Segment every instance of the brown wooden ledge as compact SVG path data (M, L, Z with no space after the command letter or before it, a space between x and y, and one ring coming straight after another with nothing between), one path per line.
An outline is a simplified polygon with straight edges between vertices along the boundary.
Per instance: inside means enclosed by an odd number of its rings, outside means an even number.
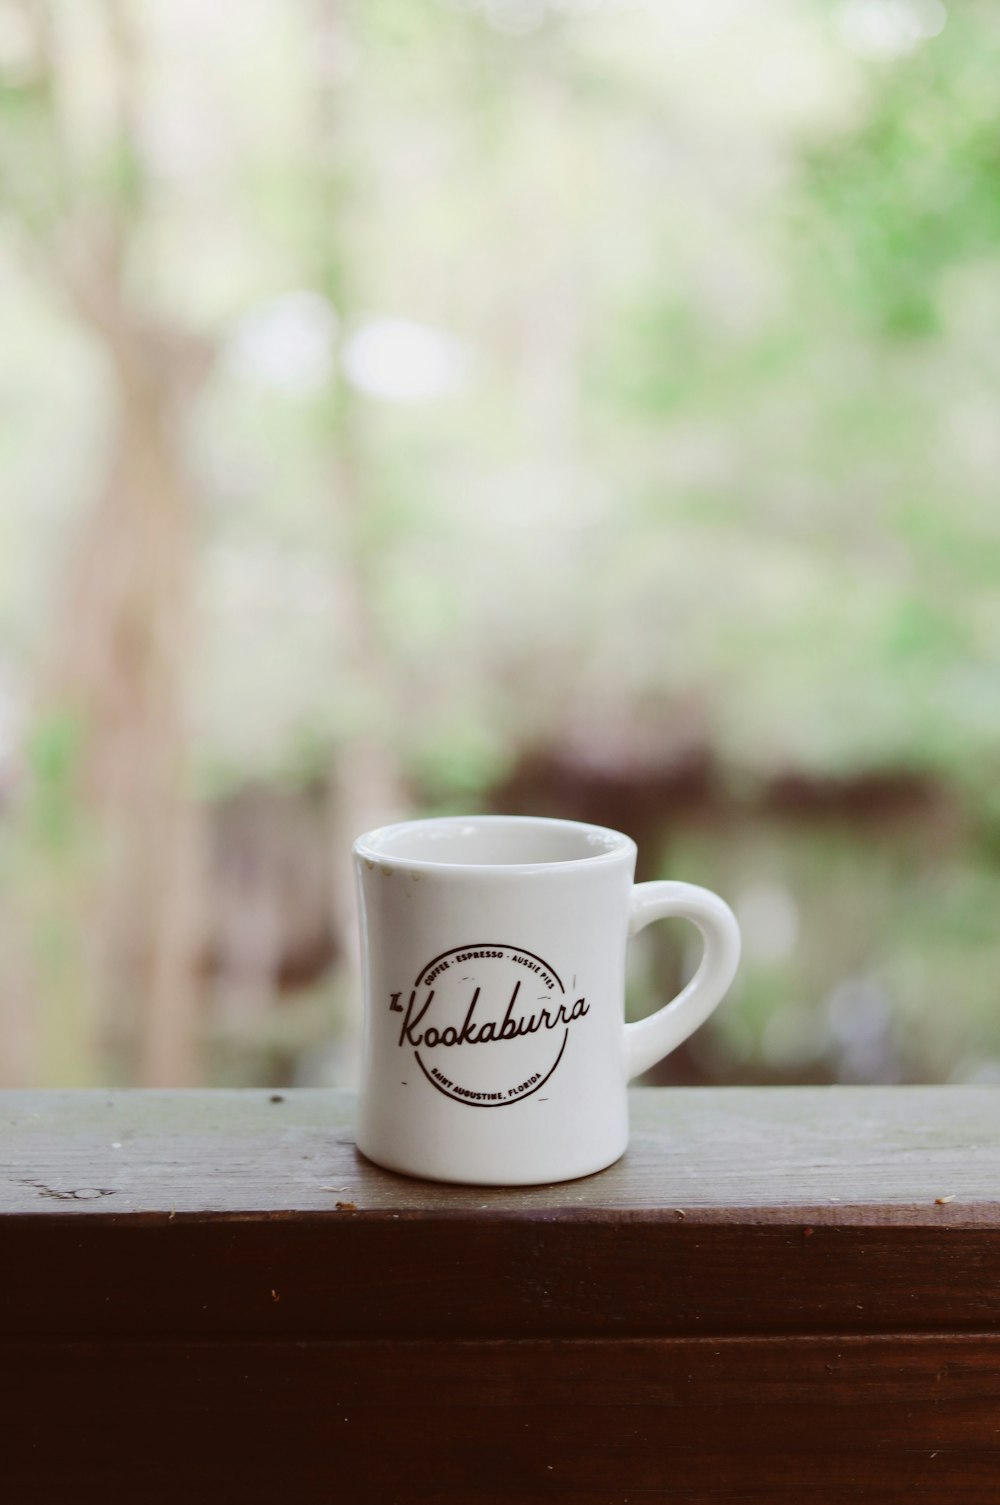
M1000 1500L1000 1093L991 1088L638 1090L629 1155L606 1173L563 1185L516 1191L440 1187L395 1176L364 1162L352 1145L350 1096L319 1091L0 1093L0 1392L5 1496L15 1505L79 1500L257 1502L560 1502L930 1500L946 1505Z

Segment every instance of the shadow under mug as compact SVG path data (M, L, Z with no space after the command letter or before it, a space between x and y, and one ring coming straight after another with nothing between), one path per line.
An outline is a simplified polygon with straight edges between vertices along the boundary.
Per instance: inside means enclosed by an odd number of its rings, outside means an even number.
M603 1169L623 1155L628 1141L627 1083L677 1047L710 1015L732 982L740 956L739 930L729 906L707 889L669 881L634 884L636 844L621 832L576 822L516 816L479 816L420 820L388 826L359 837L355 844L364 994L364 1035L356 1143L368 1158L394 1171L441 1181L490 1185L538 1184L571 1179ZM627 939L655 919L682 917L697 925L705 941L701 963L682 993L646 1019L626 1025L623 1015Z

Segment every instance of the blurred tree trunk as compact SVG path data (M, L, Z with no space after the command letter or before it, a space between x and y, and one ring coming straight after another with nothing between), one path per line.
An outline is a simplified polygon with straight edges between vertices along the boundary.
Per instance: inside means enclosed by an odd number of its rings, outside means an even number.
M71 717L78 739L77 790L96 827L101 847L95 919L100 945L95 961L102 1014L129 1064L129 1075L147 1084L182 1085L197 1079L197 980L200 844L196 811L185 790L185 666L190 650L190 604L195 512L180 452L170 388L171 360L152 333L105 321L105 334L116 378L118 412L106 482L84 526L71 562L64 608L56 632L45 693L46 703Z
M398 741L399 713L403 691L375 607L377 557L370 541L370 513L375 504L367 486L362 446L361 417L352 394L342 389L338 395L338 417L330 468L330 502L335 512L339 550L336 564L338 645L347 703L354 708L352 732L336 750L331 775L335 869L342 877L336 888L342 955L353 958L357 953L350 847L357 834L398 817L406 810L407 797Z
M145 319L128 276L129 259L149 208L140 110L144 84L135 11L121 0L102 0L95 13L108 68L108 106L101 139L81 141L69 125L75 55L62 32L63 13L53 4L23 6L35 50L30 95L26 102L46 195L20 204L28 250L56 293L102 347L112 376L114 421L104 481L70 553L66 588L43 663L21 820L40 856L25 893L13 896L24 912L29 941L9 963L21 1026L10 1074L39 1082L81 1083L119 1075L148 1084L181 1085L197 1078L200 839L196 810L186 793L185 682L195 541L195 507L182 456L178 419L207 366L206 353Z
M329 777L334 923L348 991L347 1036L336 1070L341 1078L353 1075L359 1035L360 1005L356 904L350 847L355 835L404 814L408 803L397 737L401 686L377 616L374 581L377 562L371 516L377 503L368 480L361 410L338 362L332 378L328 404L329 494L335 520L338 551L335 566L338 603L336 656L342 670L339 691L347 711L348 732L335 750ZM315 85L316 175L320 186L313 257L321 287L338 315L342 332L349 328L358 303L358 270L351 257L351 214L356 181L348 138L349 62L354 53L352 8L347 0L318 0Z

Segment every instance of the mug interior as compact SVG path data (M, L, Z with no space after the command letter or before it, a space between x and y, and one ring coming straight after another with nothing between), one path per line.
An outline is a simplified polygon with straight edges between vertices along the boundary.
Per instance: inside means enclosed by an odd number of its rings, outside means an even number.
M358 855L384 863L393 861L424 866L535 866L587 861L628 853L634 846L630 837L610 829L576 822L532 817L479 816L430 819L384 827L359 838L354 847Z

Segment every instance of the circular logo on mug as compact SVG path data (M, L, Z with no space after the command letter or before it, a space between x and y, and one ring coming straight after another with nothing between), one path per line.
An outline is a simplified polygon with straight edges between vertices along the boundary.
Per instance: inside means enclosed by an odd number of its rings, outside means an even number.
M413 1053L416 1064L433 1087L456 1102L475 1107L500 1107L519 1101L543 1089L563 1059L572 1025L590 1012L585 996L571 1001L557 972L538 955L509 944L483 943L452 948L425 964L408 993L391 993L389 1010L400 1015L397 1046Z

